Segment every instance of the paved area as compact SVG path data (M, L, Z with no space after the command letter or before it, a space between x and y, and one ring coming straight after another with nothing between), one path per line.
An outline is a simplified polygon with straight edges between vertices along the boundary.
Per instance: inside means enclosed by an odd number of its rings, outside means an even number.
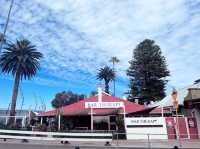
M76 147L74 146L68 146L64 145L60 146L44 145L32 144L0 144L0 148L3 149L76 149ZM81 149L103 149L101 148L107 149L111 149L115 148L120 149L134 149L130 147L98 147L98 146L96 147L92 146L94 147L88 146L82 146L78 148ZM144 148L136 148L139 149L146 149ZM155 149L157 148L153 148L151 149Z
M27 143L22 143L21 140L8 140L5 142L2 140L0 140L0 149L75 149L76 145L80 147L80 149L99 149L103 148L108 149L114 148L123 149L141 149L146 148L159 149L163 148L168 149L172 149L175 145L179 145L179 142L175 141L161 140L156 140L152 141L149 143L145 140L124 141L124 140L117 141L113 141L111 142L111 146L105 146L105 142L71 142L68 144L61 144L60 142L54 141L30 141ZM200 148L200 140L195 140L191 141L187 140L182 140L181 143L182 147L180 148L186 148L191 149Z

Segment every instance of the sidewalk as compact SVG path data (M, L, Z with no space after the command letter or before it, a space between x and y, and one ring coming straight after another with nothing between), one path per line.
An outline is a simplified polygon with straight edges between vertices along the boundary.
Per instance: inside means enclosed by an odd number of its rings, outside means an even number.
M110 145L109 148L117 148L117 147L122 148L149 148L147 147L154 148L173 148L176 144L176 146L180 146L179 145L178 141L174 140L151 140L151 142L149 144L147 140L123 140L115 141L117 140L110 142L111 146ZM68 144L62 144L58 141L32 141L32 140L27 143L22 143L22 141L20 140L8 140L5 142L2 140L0 140L0 145L1 143L16 144L21 144L42 145L47 146L45 145L56 146L62 146L71 147L78 146L86 148L86 147L90 148L95 147L102 148L108 148L108 147L105 146L105 142L92 142L88 141L88 142L73 141ZM199 148L200 149L200 140L181 140L181 148L191 148L191 149L195 148Z
M179 148L181 144L181 148L198 148L200 149L200 140L181 140L180 143L176 140L150 140L150 142L147 141L149 140L120 140L118 141L112 141L112 146L127 147L144 147L149 148L147 147L154 148L171 148L175 146L179 146Z

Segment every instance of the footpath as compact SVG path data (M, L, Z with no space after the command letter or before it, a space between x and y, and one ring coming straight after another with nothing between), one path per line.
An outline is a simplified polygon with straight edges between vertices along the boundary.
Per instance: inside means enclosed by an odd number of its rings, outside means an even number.
M3 141L1 138L0 142L0 146L2 144L9 144L32 145L51 146L65 146L67 149L67 147L74 148L77 146L79 146L80 148L145 148L170 149L174 147L174 146L178 146L180 148L188 148L193 149L198 148L200 149L200 140L181 140L181 142L179 142L176 140L153 140L150 142L149 142L146 140L121 140L109 142L109 144L106 144L106 142L93 142L87 141L89 142L74 141L66 143L61 144L63 143L56 141L34 141L22 142L22 140L11 140Z

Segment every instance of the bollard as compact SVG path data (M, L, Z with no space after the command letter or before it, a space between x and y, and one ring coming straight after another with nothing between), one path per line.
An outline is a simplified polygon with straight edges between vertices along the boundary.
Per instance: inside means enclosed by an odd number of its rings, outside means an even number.
M30 142L26 139L22 139L21 142L23 143L27 143Z
M70 144L69 141L63 141L62 139L61 144Z
M111 146L110 142L108 141L106 141L105 146Z
M70 144L69 141L64 141L64 144Z
M174 146L173 149L179 149L178 146Z

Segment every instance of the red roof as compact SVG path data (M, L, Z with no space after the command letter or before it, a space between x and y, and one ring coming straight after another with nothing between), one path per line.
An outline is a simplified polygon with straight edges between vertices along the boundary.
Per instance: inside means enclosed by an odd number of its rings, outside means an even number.
M152 114L158 114L162 113L162 109L160 108L156 108L154 109L149 113ZM167 114L171 113L169 110L165 109L163 109L163 113Z
M64 106L62 109L64 115L89 115L90 113L90 109L86 109L85 106L85 102L98 102L98 96L93 96L89 98L88 98L72 104L70 105ZM149 107L143 106L145 105L136 104L136 103L121 99L117 97L107 95L103 95L102 100L104 102L123 102L125 106L125 108L126 114L131 113L133 113L141 111ZM116 113L117 110L120 110L118 109L93 109L93 114L96 115L104 115L109 114ZM58 111L58 109L54 110L53 110L46 112L40 113L39 116L53 116L57 115ZM123 112L123 109L121 109L120 112Z

